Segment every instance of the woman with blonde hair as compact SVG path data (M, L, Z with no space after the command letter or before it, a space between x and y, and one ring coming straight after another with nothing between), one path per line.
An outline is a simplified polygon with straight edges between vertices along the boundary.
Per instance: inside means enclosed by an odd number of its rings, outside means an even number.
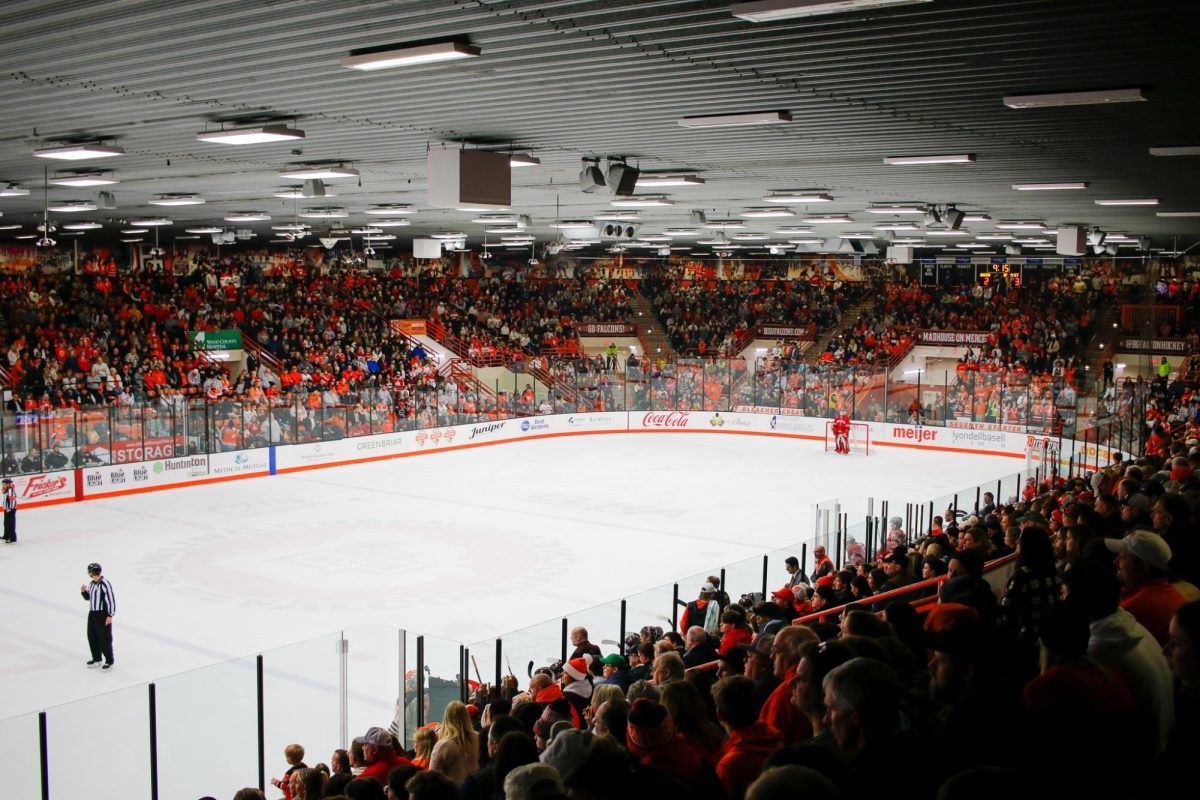
M479 735L473 726L465 705L457 700L447 704L438 733L438 740L432 751L429 769L440 773L457 786L461 785L468 775L478 769Z
M411 763L421 769L428 769L432 752L439 738L435 724L419 728L415 733L413 739L413 746L416 755Z
M598 684L594 688L590 703L584 710L584 720L589 726L593 723L600 705L609 700L616 698L624 699L625 694L619 685L611 684Z

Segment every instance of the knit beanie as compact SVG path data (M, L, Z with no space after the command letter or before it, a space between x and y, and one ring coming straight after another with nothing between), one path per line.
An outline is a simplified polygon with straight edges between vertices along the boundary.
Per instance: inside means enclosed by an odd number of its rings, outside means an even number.
M540 756L540 761L556 768L564 781L569 780L571 774L584 763L595 742L595 736L587 731L577 730L567 730L555 734L552 741Z
M673 722L666 708L658 702L645 698L638 698L632 705L628 716L627 743L630 752L640 759L671 742L675 733Z

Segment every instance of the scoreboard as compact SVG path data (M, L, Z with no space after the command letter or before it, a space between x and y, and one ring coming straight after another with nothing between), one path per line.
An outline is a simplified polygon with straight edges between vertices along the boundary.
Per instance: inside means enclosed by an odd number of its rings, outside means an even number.
M959 286L979 284L986 285L1003 285L1015 287L1063 276L1073 276L1079 274L1081 267L1081 260L1077 258L1027 258L1023 257L1001 258L973 258L968 256L929 258L919 260L920 277L922 285Z

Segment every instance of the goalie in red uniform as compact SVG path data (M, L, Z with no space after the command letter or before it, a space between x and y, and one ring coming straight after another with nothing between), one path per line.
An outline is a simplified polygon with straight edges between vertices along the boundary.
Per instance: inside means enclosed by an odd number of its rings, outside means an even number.
M850 432L850 417L843 412L834 417L832 424L832 430L835 440L835 452L842 454L850 454L850 444L849 440Z

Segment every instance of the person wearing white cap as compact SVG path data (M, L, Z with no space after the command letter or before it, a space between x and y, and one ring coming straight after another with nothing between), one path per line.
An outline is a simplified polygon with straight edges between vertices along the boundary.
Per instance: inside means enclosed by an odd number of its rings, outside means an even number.
M1122 584L1121 607L1126 610L1153 635L1160 645L1165 645L1169 639L1169 623L1177 608L1185 602L1183 595L1169 583L1167 571L1172 555L1168 542L1156 533L1143 529L1135 529L1121 539L1104 539L1106 547L1115 554L1119 578Z

